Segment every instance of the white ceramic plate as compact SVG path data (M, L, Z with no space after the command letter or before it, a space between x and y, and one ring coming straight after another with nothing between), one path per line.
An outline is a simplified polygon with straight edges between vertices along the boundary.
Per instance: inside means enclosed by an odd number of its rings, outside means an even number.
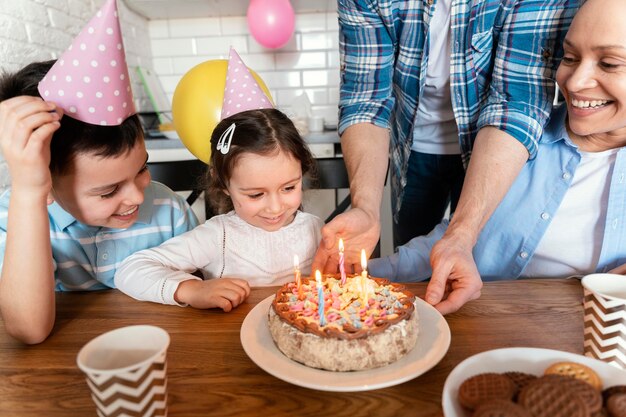
M425 373L437 364L447 352L451 338L448 324L438 311L418 297L416 303L420 326L417 344L406 356L392 364L371 370L348 372L333 372L311 368L287 358L275 345L269 331L267 316L274 294L262 301L249 312L242 325L240 336L243 347L248 356L261 368L270 374L289 383L308 388L326 391L349 392L378 389L402 383Z
M556 362L569 361L580 363L593 369L601 378L605 387L626 383L626 372L604 362L580 355L551 349L527 348L507 348L488 351L477 354L466 359L455 367L445 381L442 398L442 404L445 417L468 417L472 414L463 409L457 400L459 387L466 379L479 373L490 372L502 373L509 371L518 371L533 374L540 376L548 366Z

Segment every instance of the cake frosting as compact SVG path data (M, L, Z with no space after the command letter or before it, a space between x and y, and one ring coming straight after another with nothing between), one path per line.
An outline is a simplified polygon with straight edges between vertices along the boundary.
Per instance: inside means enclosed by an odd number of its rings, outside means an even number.
M415 296L402 285L379 278L363 277L359 275L349 276L343 286L337 276L325 275L321 284L324 301L323 315L320 315L319 291L315 280L303 279L299 288L295 282L286 283L278 291L268 312L270 332L276 345L287 357L311 367L335 371L351 371L375 368L397 361L414 347L418 337L418 316L415 306Z

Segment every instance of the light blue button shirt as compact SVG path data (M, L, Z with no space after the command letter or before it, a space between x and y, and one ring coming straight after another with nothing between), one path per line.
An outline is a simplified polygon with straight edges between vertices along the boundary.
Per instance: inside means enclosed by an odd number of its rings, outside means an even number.
M114 272L126 257L140 250L154 247L171 238L194 228L198 223L197 218L184 199L160 183L153 182L146 188L144 202L139 209L138 219L130 228L122 229L88 226L81 223L59 206L56 202L48 206L50 225L50 234L55 270L56 291L96 290L110 288L114 288ZM4 261L10 190L6 190L0 197L0 263Z
M553 112L552 117L539 144L540 150L535 158L526 164L516 180L481 232L473 253L481 278L486 281L498 279L515 279L523 275L523 271L532 257L566 193L570 185L581 158L576 145L572 143L565 128L566 108L561 106ZM611 180L606 221L600 259L595 272L605 272L626 262L626 230L624 219L626 212L626 147L618 150ZM415 238L405 245L400 247L397 253L389 257L368 261L368 269L373 276L387 277L399 281L413 281L428 279L432 273L429 258L432 247L443 235L449 223L445 220L428 235Z

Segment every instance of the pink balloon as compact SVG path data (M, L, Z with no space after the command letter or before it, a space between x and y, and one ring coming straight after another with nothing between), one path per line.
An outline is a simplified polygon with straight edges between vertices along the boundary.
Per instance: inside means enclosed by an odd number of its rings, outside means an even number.
M251 33L258 43L268 48L279 48L285 45L289 40L293 33L295 25L295 14L289 0L251 0L247 12L247 21Z

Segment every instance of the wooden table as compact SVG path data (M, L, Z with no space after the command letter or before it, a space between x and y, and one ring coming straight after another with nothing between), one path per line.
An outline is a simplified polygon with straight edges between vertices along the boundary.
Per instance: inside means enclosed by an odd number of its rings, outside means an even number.
M114 290L96 293L57 293L57 320L53 333L44 343L34 346L25 346L8 337L0 320L0 416L34 416L59 417L96 415L85 380L74 362L79 349L92 338L108 330L132 324L152 324L164 328L172 336L168 354L170 416L369 416L442 416L441 395L445 378L460 361L476 353L502 347L541 347L583 353L582 289L578 280L525 280L485 283L481 299L469 303L459 312L446 316L452 335L450 348L441 362L422 376L394 387L366 392L346 393L321 392L292 385L265 373L247 357L240 343L239 330L246 315L257 303L273 293L275 288L255 288L248 300L232 312L208 311L138 302ZM409 288L422 297L426 284L410 284Z

